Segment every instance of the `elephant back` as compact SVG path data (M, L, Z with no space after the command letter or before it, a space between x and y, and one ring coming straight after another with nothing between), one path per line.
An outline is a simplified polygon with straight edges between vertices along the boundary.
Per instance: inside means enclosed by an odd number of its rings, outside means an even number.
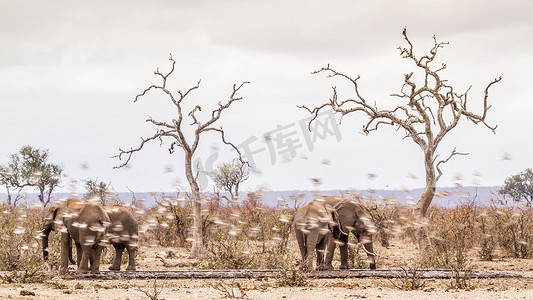
M101 222L110 222L110 220L102 205L100 204L87 201L83 206L80 211L79 215L78 220L80 223L85 221L88 222L100 221Z
M334 221L325 206L324 201L317 200L313 200L313 201L302 207L297 210L294 216L294 225L296 229L306 229L308 230L312 228L321 227L322 224L329 223L333 223Z
M131 211L127 208L123 206L116 205L104 207L109 216L111 225L108 228L108 238L111 244L119 244L123 243L132 247L136 247L138 240L138 223L135 217Z
M339 219L342 227L351 228L351 230L356 236L362 233L373 234L375 231L375 226L372 220L370 213L361 202L337 196L328 196L324 198L326 203L334 207L334 208L339 214Z

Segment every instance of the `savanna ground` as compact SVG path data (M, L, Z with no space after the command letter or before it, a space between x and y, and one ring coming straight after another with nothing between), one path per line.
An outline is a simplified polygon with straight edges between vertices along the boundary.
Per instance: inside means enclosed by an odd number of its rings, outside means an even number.
M417 246L412 237L412 222L408 208L382 202L367 204L379 229L374 242L378 269L403 269L410 271L426 268L443 268L467 271L511 272L524 278L495 278L487 279L462 276L452 279L421 279L411 273L395 278L360 278L312 279L298 267L300 255L290 227L290 217L298 201L275 208L263 207L259 198L250 196L239 204L223 204L208 200L204 212L206 257L199 261L188 258L187 228L190 224L187 201L179 201L175 198L159 199L160 206L147 210L136 209L142 233L137 260L138 270L199 269L281 269L280 275L259 279L187 279L121 280L62 278L55 276L58 265L58 253L57 237L51 248L51 261L43 264L39 246L36 242L42 212L30 209L11 211L5 209L0 221L2 232L0 250L1 269L5 271L0 279L0 299L201 299L238 298L261 299L327 299L396 299L400 298L423 299L533 299L533 221L531 209L495 199L489 207L480 207L472 203L464 203L454 208L443 209L433 208L428 226L432 236L433 252L425 263L419 262ZM352 264L353 268L366 267L363 252L354 247ZM102 262L101 270L105 270L110 264L113 254L110 247ZM338 252L333 265L339 267ZM161 294L154 296L156 290Z

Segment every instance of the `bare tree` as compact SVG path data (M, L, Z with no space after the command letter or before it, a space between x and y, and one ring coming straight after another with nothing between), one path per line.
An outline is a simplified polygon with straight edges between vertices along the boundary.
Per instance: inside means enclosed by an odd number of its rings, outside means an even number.
M415 65L415 71L420 72L413 76L414 72L406 74L400 93L390 95L400 99L403 103L390 110L377 108L377 104L370 102L360 94L358 82L360 75L354 78L339 72L328 66L312 73L329 73L328 77L340 77L348 81L354 90L356 97L343 100L338 99L337 90L333 86L333 94L329 101L317 107L310 109L305 106L299 106L306 109L314 116L309 125L314 121L321 109L330 108L344 116L354 112L361 112L367 115L369 119L363 127L363 132L367 134L378 129L382 125L389 125L405 131L405 138L409 138L419 146L424 155L425 174L426 184L425 189L414 209L415 218L418 224L416 234L423 260L430 245L427 229L423 224L427 224L426 212L434 197L436 189L436 185L442 174L440 167L456 155L467 155L454 150L444 159L438 161L437 149L446 134L456 127L462 116L476 124L481 123L495 133L496 126L490 126L486 121L486 116L489 109L488 100L490 87L500 81L501 77L495 79L487 85L484 91L483 108L481 114L476 114L467 108L467 96L471 86L463 93L459 93L444 79L438 73L446 68L445 63L436 69L430 65L436 57L439 50L449 43L443 42L438 42L434 35L434 43L428 54L420 57L415 56L413 46L404 28L403 34L408 47L398 47L401 56Z
M121 161L124 155L126 157L124 162L115 168L120 168L126 166L130 161L133 153L140 151L146 143L157 140L162 144L163 139L169 138L172 142L167 150L172 154L177 146L183 150L185 161L185 175L190 186L194 203L193 206L193 242L191 252L191 257L198 257L202 251L202 234L201 199L200 188L198 182L198 171L195 175L192 163L193 157L198 147L202 134L210 132L216 132L220 134L223 142L232 147L240 154L239 150L231 143L226 141L222 127L215 127L215 123L220 119L222 112L229 108L234 102L243 99L236 95L242 87L249 82L243 82L238 85L234 84L230 96L226 103L219 102L218 107L211 112L209 119L202 123L197 116L197 113L202 110L201 106L197 105L188 112L184 112L183 102L188 95L193 91L199 88L200 81L194 86L190 88L185 92L178 90L177 93L172 91L167 88L167 80L175 69L175 62L171 54L169 59L172 63L171 69L167 74L163 74L158 69L153 73L162 79L162 84L153 84L136 96L134 102L152 90L159 90L165 93L176 109L177 116L169 122L165 122L157 121L150 117L145 121L156 126L156 131L154 135L147 138L143 138L139 146L128 150L119 149L119 153L117 156ZM193 127L193 137L185 137L185 128L189 126ZM184 124L184 117L188 116L192 122Z
M210 176L215 183L218 189L223 189L231 194L230 195L232 201L236 196L238 199L239 193L239 187L242 182L246 181L249 177L250 172L250 168L247 164L237 159L231 162L223 163L217 166L216 170L211 173Z

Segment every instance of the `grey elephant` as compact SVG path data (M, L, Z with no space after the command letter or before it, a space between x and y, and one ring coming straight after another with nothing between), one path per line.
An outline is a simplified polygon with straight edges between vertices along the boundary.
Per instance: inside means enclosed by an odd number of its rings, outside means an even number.
M120 270L121 262L124 249L128 251L129 260L127 270L131 271L136 270L135 263L135 258L138 245L138 224L136 219L129 209L123 206L116 205L112 206L108 206L103 208L108 215L111 223L107 230L107 242L113 246L115 250L115 256L112 264L109 268L109 270ZM79 265L81 255L78 249L77 259L78 258L76 263L72 257L72 247L69 248L69 258L72 263Z
M135 270L135 258L138 245L138 224L136 219L128 208L121 206L111 206L107 207L104 207L110 219L111 225L108 229L108 240L115 250L115 257L112 266L108 269L113 270L120 270L122 255L125 248L128 252L129 261L126 270Z
M52 230L56 230L61 232L61 240L60 245L61 249L59 274L62 275L66 273L68 268L68 258L71 246L72 240L74 240L78 253L82 253L78 260L78 268L76 272L83 274L88 272L89 266L89 261L91 261L91 273L95 274L99 273L99 267L100 259L103 248L103 242L106 236L106 227L110 225L110 220L102 205L94 202L76 199L68 199L62 202L55 203L50 207L46 215L42 233L43 256L45 261L48 259L49 251L48 252L49 235Z
M376 269L375 256L373 248L373 235L376 231L376 227L371 220L371 216L365 207L353 200L340 197L330 196L323 197L326 204L331 206L337 213L339 226L332 230L333 238L328 244L324 269L332 269L332 262L335 249L337 244L334 240L340 241L340 253L341 263L340 268L345 269L349 268L348 263L348 239L350 231L356 237L358 242L362 244L364 250L367 254L367 259L370 269Z
M316 250L317 263L316 267L319 271L325 268L325 260L324 260L326 249L328 244L333 241L332 236L332 231L339 226L337 213L331 205L325 203L323 200L317 199L298 209L295 213L293 221L296 236L303 261L308 270L312 270L313 266L312 256Z

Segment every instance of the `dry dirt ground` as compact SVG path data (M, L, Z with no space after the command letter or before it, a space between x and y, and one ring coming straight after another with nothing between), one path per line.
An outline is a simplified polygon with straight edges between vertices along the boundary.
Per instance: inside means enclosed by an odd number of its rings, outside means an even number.
M533 260L520 260L508 258L500 258L491 262L482 262L474 259L472 263L474 271L503 271L517 274L527 277L520 279L470 279L467 283L468 289L456 289L451 279L423 279L424 286L418 290L410 291L401 290L396 286L401 284L401 279L366 278L332 279L310 280L306 287L277 287L275 278L257 279L192 279L156 280L157 287L161 292L158 299L217 299L242 297L244 293L247 299L339 299L494 299L533 299ZM150 299L146 294L153 294L154 280L68 280L55 277L43 283L33 284L0 284L0 299ZM409 267L413 257L417 255L415 245L394 241L388 249L377 246L376 252L380 255L377 268L390 268ZM170 249L154 248L142 248L138 257L139 270L161 270L166 269L157 255ZM174 261L186 261L186 249L178 249L175 253ZM34 294L25 296L24 293Z

